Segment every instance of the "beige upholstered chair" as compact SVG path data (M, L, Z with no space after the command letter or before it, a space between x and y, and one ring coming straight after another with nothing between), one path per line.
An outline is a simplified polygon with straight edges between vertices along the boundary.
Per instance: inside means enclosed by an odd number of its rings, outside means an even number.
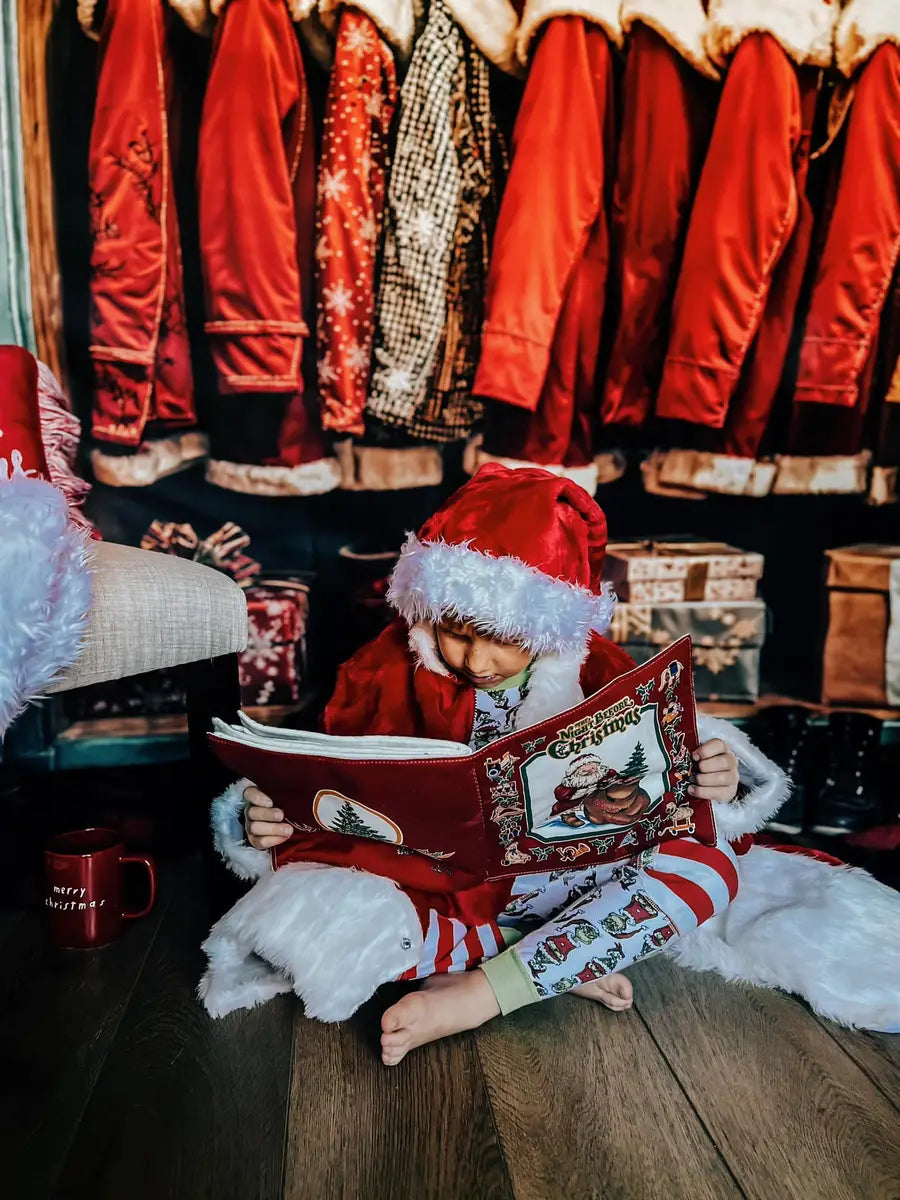
M240 706L237 655L247 642L247 611L244 593L230 578L208 567L184 559L100 541L92 550L94 568L93 597L87 642L81 657L53 688L55 693L176 666L185 666L190 753L198 772L199 788L197 818L206 812L206 803L226 777L208 751L206 737L213 715L232 719Z

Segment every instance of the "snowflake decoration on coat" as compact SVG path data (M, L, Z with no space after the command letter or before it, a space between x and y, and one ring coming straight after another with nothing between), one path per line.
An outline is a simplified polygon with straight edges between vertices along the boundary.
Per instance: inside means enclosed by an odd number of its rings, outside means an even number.
M327 311L336 313L341 317L345 317L353 305L353 294L342 279L334 284L323 289L323 297L325 305Z
M337 373L326 357L319 361L318 368L318 379L320 384L325 385L335 382L338 377Z
M409 371L395 367L387 370L384 380L384 385L387 390L392 393L409 393L412 389L412 379Z
M348 350L346 354L346 360L351 369L358 371L367 370L370 364L371 358L371 352L369 347L364 345L354 344Z
M333 171L323 170L320 177L320 196L325 199L332 200L337 200L348 191L347 170L344 168L339 168Z
M419 209L415 215L411 224L411 232L413 236L421 246L426 247L431 244L435 233L437 223L434 214L425 209Z
M342 40L342 50L354 53L363 52L369 50L371 46L371 40L367 29L363 26L357 26L344 33Z

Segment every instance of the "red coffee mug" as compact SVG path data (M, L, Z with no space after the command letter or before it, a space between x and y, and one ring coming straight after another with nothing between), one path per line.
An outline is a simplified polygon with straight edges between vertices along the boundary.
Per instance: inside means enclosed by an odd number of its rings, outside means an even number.
M45 906L49 920L51 941L59 948L92 949L108 945L120 936L124 921L146 916L151 910L156 898L156 867L151 857L125 854L121 836L113 830L92 828L63 834L52 840L45 852ZM142 863L149 873L150 893L147 905L139 911L129 912L122 909L122 867L128 863Z

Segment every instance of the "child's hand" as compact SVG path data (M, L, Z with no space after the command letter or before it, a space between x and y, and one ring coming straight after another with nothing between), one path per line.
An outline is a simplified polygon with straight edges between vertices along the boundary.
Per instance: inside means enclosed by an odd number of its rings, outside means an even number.
M735 799L739 783L738 763L736 758L721 739L713 739L699 747L693 756L696 766L694 780L689 788L690 794L699 798L715 802L727 803Z
M294 831L291 825L284 823L284 814L273 805L273 801L256 787L252 786L245 790L243 797L245 804L244 824L247 842L256 849L265 850L278 846L289 839Z

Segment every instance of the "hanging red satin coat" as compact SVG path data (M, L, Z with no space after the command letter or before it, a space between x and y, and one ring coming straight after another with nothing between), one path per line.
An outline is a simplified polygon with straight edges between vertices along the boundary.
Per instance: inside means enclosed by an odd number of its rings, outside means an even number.
M514 133L512 164L499 215L486 297L486 318L474 390L478 395L524 411L504 414L496 405L486 419L485 452L493 456L553 466L582 466L591 462L590 429L594 376L599 349L608 260L608 231L605 207L614 131L612 48L604 28L577 17L561 16L549 21L534 55Z
M878 330L878 324L900 251L900 46L888 42L877 49L861 71L849 116L840 186L805 323L795 395L796 401L852 407L860 402L860 378Z
M618 323L606 373L601 412L604 423L641 426L651 414L665 355L670 309L692 203L714 119L718 90L709 80L716 72L706 61L706 78L655 30L638 20L631 28L623 90L623 119L611 219L619 298Z
M762 322L776 268L796 228L800 206L798 164L805 172L804 137L804 103L810 83L798 81L798 70L776 40L767 33L753 33L743 39L731 62L694 205L672 313L672 327L657 405L658 416L722 429L752 342Z
M137 447L149 421L172 427L195 424L189 344L185 322L180 241L172 176L170 118L173 79L166 32L167 21L174 19L161 0L108 0L100 36L98 88L90 141L89 176L91 210L91 356L94 366L92 432L97 441Z
M328 491L327 470L318 471L323 452L316 401L304 395L303 362L312 311L316 172L314 137L304 67L295 29L284 0L228 0L219 17L203 110L198 165L200 236L206 296L206 329L221 395L246 397L246 406L220 405L237 424L231 434L215 427L216 415L211 416L214 458L236 458L237 462L211 462L209 476L214 482L243 491ZM241 469L254 455L239 455L242 428L252 433L255 419L273 421L275 426L269 445L257 455L263 466L277 468L269 480L263 472ZM313 472L301 483L296 468L312 467ZM224 456L216 448L217 439L230 445Z

